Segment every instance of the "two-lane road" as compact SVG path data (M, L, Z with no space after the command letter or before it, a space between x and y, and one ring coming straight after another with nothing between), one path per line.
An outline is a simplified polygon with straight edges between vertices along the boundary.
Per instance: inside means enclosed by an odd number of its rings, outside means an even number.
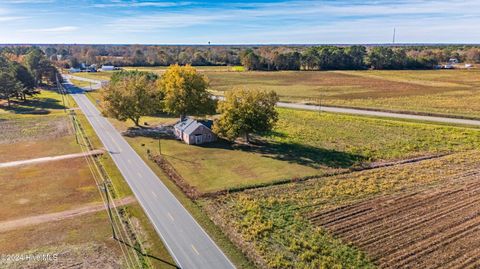
M121 135L97 109L80 89L66 82L65 87L70 91L72 96L85 115L117 166L153 225L176 262L182 268L200 268L204 269L227 268L234 268L234 266L209 236L147 165L131 147Z

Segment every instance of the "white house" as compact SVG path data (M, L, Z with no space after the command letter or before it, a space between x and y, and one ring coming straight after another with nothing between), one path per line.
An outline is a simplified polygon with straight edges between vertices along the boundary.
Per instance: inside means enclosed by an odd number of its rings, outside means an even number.
M175 124L174 129L175 135L178 139L182 140L187 144L202 144L212 142L216 140L216 135L212 132L211 128L214 123L210 120L199 121L189 118L187 118Z
M104 71L111 71L115 70L115 67L114 66L102 65L101 70Z

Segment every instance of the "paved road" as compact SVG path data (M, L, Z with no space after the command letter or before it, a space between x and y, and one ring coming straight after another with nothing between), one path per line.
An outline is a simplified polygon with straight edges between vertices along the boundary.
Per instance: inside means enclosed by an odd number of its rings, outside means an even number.
M81 77L72 75L64 75L65 78L73 79L81 81L89 82L93 85L91 85L91 89L93 90L97 90L101 88L102 87L102 83L106 83L109 81L102 80L98 80L86 78ZM90 87L83 87L89 89Z
M343 108L339 107L330 107L313 105L309 105L293 103L288 103L280 102L276 104L280 107L310 110L340 113L360 115L367 116L373 116L395 118L401 119L416 120L434 122L454 124L460 124L476 126L480 126L480 120L474 120L453 118L447 117L414 115L412 114L396 113L376 111L359 109Z
M131 147L121 135L97 109L83 93L80 89L67 82L65 85L80 108L84 113L105 147L111 155L115 163L124 177L141 205L179 267L188 269L195 268L209 269L224 268L234 268L234 266L207 234L148 166Z

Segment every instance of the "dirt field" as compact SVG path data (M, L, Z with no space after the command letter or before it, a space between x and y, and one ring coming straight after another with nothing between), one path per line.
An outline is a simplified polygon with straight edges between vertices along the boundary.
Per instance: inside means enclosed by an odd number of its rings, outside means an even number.
M450 181L435 188L422 191L409 192L381 197L323 212L314 213L309 218L314 224L327 229L335 235L367 252L376 264L383 268L478 268L480 264L480 202L480 172L478 168L466 171Z

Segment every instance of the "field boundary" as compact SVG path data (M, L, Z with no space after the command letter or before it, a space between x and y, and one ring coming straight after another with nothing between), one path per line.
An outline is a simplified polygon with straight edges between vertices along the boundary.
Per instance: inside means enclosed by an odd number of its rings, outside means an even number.
M94 156L101 155L105 152L102 150L92 150L87 152L81 153L68 154L64 155L50 156L31 159L6 162L0 163L0 168L15 167L15 166L30 165L42 163L62 160L80 158L88 156Z
M251 185L241 186L234 188L207 193L201 195L202 198L214 198L225 194L241 192L246 190L250 190L267 187L274 186L291 183L308 181L309 180L321 179L327 177L339 175L343 175L351 173L383 168L393 166L419 162L443 157L453 153L443 153L441 154L430 155L407 159L389 162L380 163L373 163L367 166L354 167L343 171L327 172L323 174L319 174L307 176L299 178L281 179L277 181L266 183L257 184Z
M27 217L18 219L4 221L0 222L0 233L28 226L36 225L50 222L59 221L72 218L78 217L83 215L97 212L105 210L104 204L101 202L99 203L93 203L81 206L81 207L63 211L32 216ZM137 201L135 199L132 195L124 198L115 200L115 206L120 207L131 204Z
M281 179L271 182L241 186L210 192L201 192L196 188L190 185L168 160L167 160L162 156L158 156L149 155L149 157L165 174L173 183L179 187L186 196L192 199L207 198L215 198L222 195L267 187L297 182L301 182L333 176L346 174L363 171L413 163L439 158L452 154L451 152L446 153L435 154L400 160L387 162L375 162L368 165L357 167L353 167L342 171L328 172L296 178L291 178Z
M480 120L480 117L473 117L451 114L446 114L431 112L410 111L406 110L397 110L377 108L359 107L354 106L334 105L330 105L320 104L308 102L302 103L286 101L280 101L283 103L296 104L300 104L316 106L332 108L339 108L352 109L369 111L376 112L380 112L400 114L413 115L420 116L439 117L456 119L475 120Z

